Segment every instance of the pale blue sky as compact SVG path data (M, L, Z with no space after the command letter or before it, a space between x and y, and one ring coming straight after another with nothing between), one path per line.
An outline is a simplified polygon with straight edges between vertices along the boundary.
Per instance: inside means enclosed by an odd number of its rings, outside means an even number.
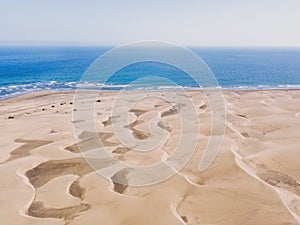
M217 46L300 46L300 0L178 0L118 0L31 0L0 0L0 44L49 44L116 45L139 40L157 40L168 41L182 45Z

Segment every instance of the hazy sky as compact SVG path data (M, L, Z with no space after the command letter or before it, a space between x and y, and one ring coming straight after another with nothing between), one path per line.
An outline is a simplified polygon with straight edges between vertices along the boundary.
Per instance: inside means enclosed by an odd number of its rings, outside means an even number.
M168 41L182 45L217 46L300 46L300 0L174 0L108 0L104 1L99 0L0 0L0 44L22 43L26 44L55 44L116 45L139 40L157 40Z

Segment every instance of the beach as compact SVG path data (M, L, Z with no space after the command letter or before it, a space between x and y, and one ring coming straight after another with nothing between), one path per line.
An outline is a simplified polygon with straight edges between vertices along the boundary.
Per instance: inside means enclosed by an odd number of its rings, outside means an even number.
M122 128L129 130L134 138L139 141L145 141L153 136L153 130L166 134L165 141L152 152L140 152L122 144L121 140L115 135L113 124L116 117L112 116L115 100L120 92L103 90L95 100L95 126L97 130L97 137L115 160L135 166L147 166L163 160L169 156L180 139L181 122L178 112L181 109L164 100L168 96L185 98L192 102L199 122L199 138L195 151L185 166L171 177L156 184L137 187L126 185L128 173L117 173L109 180L100 175L82 156L73 127L84 121L74 119L74 113L80 111L74 101L74 92L36 92L0 101L1 150L0 161L0 200L2 204L0 210L1 224L10 225L20 224L25 225L43 224L60 225L104 224L109 225L178 225L182 224L197 225L268 224L273 225L300 224L300 165L299 161L300 125L300 90L285 90L257 90L253 91L233 90L223 91L226 112L224 136L219 153L211 165L205 171L199 171L199 164L211 136L211 109L204 92L198 90L186 91L183 95L174 91L128 91L123 94L127 96L123 100L134 106L130 110L124 113L130 116L128 124ZM94 141L90 138L79 144L90 151L93 147ZM150 130L149 123L154 118L159 118L159 123ZM145 96L135 102L137 93ZM161 98L151 96L159 94Z

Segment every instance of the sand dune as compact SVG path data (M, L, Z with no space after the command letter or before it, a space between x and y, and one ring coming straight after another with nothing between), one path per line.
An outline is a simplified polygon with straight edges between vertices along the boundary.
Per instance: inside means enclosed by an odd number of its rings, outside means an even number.
M42 202L33 202L29 208L28 211L28 215L31 216L41 218L58 218L67 220L71 220L75 217L81 212L88 210L90 206L87 204L82 204L64 208L46 208Z
M299 162L300 124L300 90L274 91L224 91L227 114L225 136L218 156L207 170L199 172L199 164L211 135L211 108L204 93L197 91L189 91L185 93L167 92L127 92L122 104L133 106L127 111L117 111L113 115L112 108L117 92L102 92L95 102L95 123L96 131L86 130L79 131L78 139L74 138L73 125L84 124L85 120L72 119L72 112L80 113L81 108L74 105L74 93L35 93L3 101L0 105L0 117L2 133L0 143L2 151L0 169L1 183L0 187L1 195L0 200L4 206L0 208L1 224L9 225L22 224L57 224L80 225L84 224L127 225L132 224L147 225L170 224L174 225L185 224L191 225L216 224L226 225L239 224L262 224L279 225L300 223L300 166ZM187 122L200 125L199 138L195 151L186 165L172 177L153 185L137 187L130 185L135 175L134 166L147 167L170 157L182 139L180 114L189 108L186 104L170 101L179 97L194 104L198 121L188 118ZM142 152L135 148L157 136L164 135L151 150ZM119 123L118 130L130 136L131 143L124 143L115 130L114 123ZM102 157L86 160L82 156L91 157L98 151L105 151ZM104 178L94 170L105 171L111 176ZM123 167L117 168L117 162L122 163ZM165 171L159 171L159 175L164 175ZM146 175L150 177L155 175L150 173Z

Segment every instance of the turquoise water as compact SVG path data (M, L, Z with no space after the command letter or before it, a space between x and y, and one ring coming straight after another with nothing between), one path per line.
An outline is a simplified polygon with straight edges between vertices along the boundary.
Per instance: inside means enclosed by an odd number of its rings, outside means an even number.
M111 48L105 47L0 47L0 98L5 98L28 92L44 90L64 90L75 89L83 74L90 64L96 59ZM284 88L296 88L300 87L300 49L294 48L189 48L200 56L213 72L221 88L226 89L261 89ZM119 71L115 74L105 83L98 84L92 83L89 85L93 88L116 89L121 89L126 86L128 88L135 79L151 76L163 77L175 81L179 85L188 89L198 88L197 84L185 73L174 67L167 65L154 62L146 62L131 65ZM154 82L146 85L148 89L167 88L162 84ZM132 85L132 89L137 88L137 86Z

